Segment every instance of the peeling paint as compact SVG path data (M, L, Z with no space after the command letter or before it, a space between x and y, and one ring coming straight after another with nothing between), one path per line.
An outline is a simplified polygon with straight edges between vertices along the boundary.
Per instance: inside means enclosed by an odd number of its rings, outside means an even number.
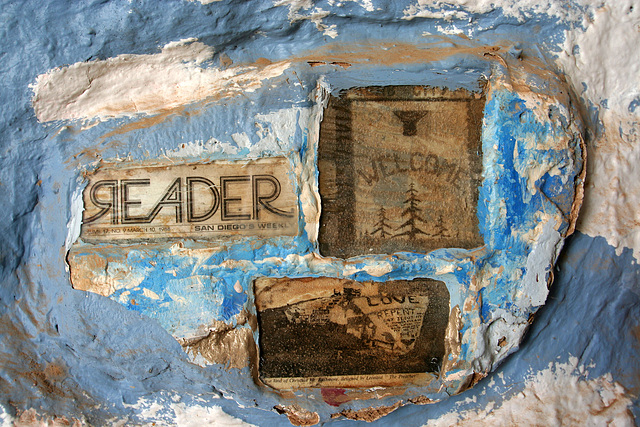
M292 425L299 426L311 426L315 425L319 423L320 419L318 414L314 412L308 411L296 405L290 405L286 406L278 405L273 408L279 413L285 414L288 418Z
M241 314L235 325L217 321L208 328L207 336L179 340L185 351L196 364L203 366L214 364L222 365L227 368L240 369L251 366L255 368L257 348L254 341L253 335L257 327L255 319L251 322L245 319ZM254 323L249 327L240 327L247 324Z
M101 292L129 308L153 317L181 342L193 361L202 365L213 363L239 368L251 367L254 356L253 332L245 328L230 329L229 322L242 310L252 309L249 304L253 279L260 276L313 277L321 276L354 278L358 280L391 280L395 278L438 277L443 279L452 295L447 342L447 359L436 383L405 393L437 400L439 389L446 388L452 395L471 386L517 348L527 327L530 314L545 303L550 279L549 272L565 236L572 230L582 182L582 142L579 122L564 95L537 95L542 90L533 85L525 86L525 78L538 79L534 64L522 65L494 54L487 60L492 68L483 128L484 178L478 209L485 245L482 250L439 250L427 255L412 254L374 255L341 261L319 257L314 249L320 214L316 161L319 125L328 94L333 88L329 77L319 78L313 88L314 107L302 109L297 107L256 116L260 124L257 145L243 133L232 133L233 145L216 143L216 147L229 147L228 156L263 154L268 146L287 151L301 143L294 141L302 136L302 153L290 153L301 209L301 222L306 233L294 238L249 239L206 247L196 242L172 246L168 252L166 244L128 245L125 251L112 245L105 246L82 243L71 251L69 258L74 286L78 289L91 289L81 283L89 278ZM558 91L565 90L562 81L545 71L539 73ZM170 156L191 156L202 152L188 146ZM316 407L303 399L295 399L297 406L316 413ZM91 268L91 263L101 259L113 267ZM121 274L143 275L142 281L129 281ZM556 111L561 120L550 122L549 110ZM125 265L132 270L129 274L116 267ZM89 267L92 273L77 273ZM544 183L559 180L553 187ZM226 149L216 149L218 154L224 154ZM278 242L292 242L281 247Z
M485 14L500 9L503 14L517 19L522 22L527 18L540 13L568 20L578 19L581 11L579 7L573 4L565 5L549 0L528 0L524 1L512 0L505 0L498 2L487 0L419 0L405 9L403 19L426 18L434 18L449 21L453 19L470 19L472 14ZM435 8L442 9L443 4L454 10L439 11Z
M3 9L3 127L0 185L7 201L1 211L0 300L3 326L0 419L9 424L24 416L27 423L186 424L195 420L243 425L239 418L261 425L280 425L285 419L272 408L297 415L296 422L330 422L332 414L372 414L375 409L403 405L376 423L412 425L441 425L491 422L498 425L563 422L631 425L638 414L637 312L638 202L638 62L635 56L640 10L635 1L469 0L333 1L259 1L231 6L212 1L159 3L114 1L65 7L60 2L8 4ZM490 81L484 131L486 161L484 227L485 247L466 252L454 250L337 260L315 254L320 211L314 149L327 94L358 86L407 84L479 90L478 80ZM256 276L335 276L379 281L427 276L445 282L453 295L447 337L449 360L438 386L432 389L303 390L279 395L255 382L249 355L235 349L256 347L257 335L241 318L255 308L251 285ZM291 160L301 214L299 237L204 244L192 241L125 245L80 245L82 175L106 160L187 162L260 157L284 154ZM576 235L562 244L572 231L583 196L581 165L589 157L583 207ZM184 352L181 342L199 342L210 358ZM492 375L498 362L521 347ZM560 364L572 352L582 359ZM448 395L476 385L460 398ZM528 328L530 340L519 343ZM575 187L573 195L560 190Z
M391 406L385 406L373 407L356 411L352 410L344 410L337 414L331 416L342 416L351 420L364 421L371 422L381 418L396 410L400 405L400 401L396 404Z

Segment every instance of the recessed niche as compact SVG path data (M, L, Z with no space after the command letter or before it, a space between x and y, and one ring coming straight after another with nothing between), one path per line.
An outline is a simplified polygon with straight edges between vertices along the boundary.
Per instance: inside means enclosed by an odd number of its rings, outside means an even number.
M378 282L321 277L317 278L259 278L254 283L260 335L260 378L262 382L277 389L290 389L316 387L424 386L437 377L445 355L445 337L450 311L450 296L444 282L429 279L401 280Z
M346 258L371 253L391 253L399 251L425 252L439 248L474 248L484 244L479 231L477 214L478 188L481 184L482 166L481 131L484 100L483 94L419 86L387 86L350 89L342 92L338 97L331 97L324 112L318 149L319 187L322 204L319 235L320 252L324 255Z

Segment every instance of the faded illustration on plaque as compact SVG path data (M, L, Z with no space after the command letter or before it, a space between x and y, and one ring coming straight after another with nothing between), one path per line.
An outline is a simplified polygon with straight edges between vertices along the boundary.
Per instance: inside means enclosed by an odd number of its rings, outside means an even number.
M319 235L320 252L325 256L349 257L366 254L403 251L424 252L439 248L453 247L470 249L484 244L479 231L477 215L478 190L482 176L481 129L484 99L480 94L419 86L389 86L351 89L336 97L331 97L322 121L318 151L319 185L322 207Z
M353 280L322 277L318 278L260 278L255 281L255 298L259 321L260 379L267 385L280 389L312 387L355 387L425 385L438 375L445 353L444 339L450 310L449 294L445 284L431 279L399 280L383 282L358 282Z
M282 157L245 161L216 161L204 164L151 166L130 166L111 165L103 167L87 176L88 183L83 193L84 208L81 235L82 239L89 242L184 237L196 239L215 239L236 236L296 236L298 231L298 202L291 178L289 161Z

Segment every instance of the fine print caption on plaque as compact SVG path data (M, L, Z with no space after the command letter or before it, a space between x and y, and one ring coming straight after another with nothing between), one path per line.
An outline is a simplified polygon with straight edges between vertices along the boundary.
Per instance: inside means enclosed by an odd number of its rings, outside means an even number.
M264 237L296 235L298 230L298 210L297 199L289 173L289 161L285 158L266 158L258 160L238 162L216 161L207 164L127 167L112 166L101 168L88 177L88 184L83 193L84 209L81 236L85 241L107 241L183 237L199 239L211 239L234 236L257 236Z
M277 389L289 389L313 387L356 387L425 385L438 375L445 352L444 341L450 309L449 293L443 282L429 279L401 280L382 282L357 282L352 280L322 277L318 278L259 278L254 282L256 306L258 310L260 358L259 372L262 382Z
M481 128L484 99L481 94L420 86L387 86L350 89L329 100L321 126L318 153L319 187L322 203L319 237L320 252L325 256L348 257L373 253L391 253L399 251L425 252L438 248L455 247L468 249L484 245L479 232L477 214L478 188L481 183L482 167Z

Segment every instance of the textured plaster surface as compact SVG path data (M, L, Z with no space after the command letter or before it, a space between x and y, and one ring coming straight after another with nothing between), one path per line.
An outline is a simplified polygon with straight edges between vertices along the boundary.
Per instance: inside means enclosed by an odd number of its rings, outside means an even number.
M244 421L257 425L281 425L285 416L269 410L283 401L275 395L255 392L250 366L228 369L222 364L194 364L174 336L197 339L225 329L217 323L171 330L172 313L150 313L149 307L118 304L122 291L112 299L71 288L65 258L78 233L80 170L98 167L100 160L184 160L287 155L304 182L313 182L311 145L323 90L396 82L476 89L477 75L494 75L500 60L522 62L522 74L510 76L522 95L522 76L549 77L532 71L548 68L565 77L583 119L589 160L584 207L577 234L568 241L554 271L555 282L546 296L546 278L532 276L542 262L524 263L522 287L510 296L528 309L545 302L519 351L471 390L436 404L402 406L376 422L385 425L416 425L475 421L479 416L498 425L512 422L554 424L570 418L592 424L614 420L623 425L638 415L640 312L637 264L637 204L638 62L633 53L638 40L640 6L631 0L615 2L501 1L406 1L380 4L375 1L201 2L28 2L2 5L2 56L0 185L6 200L1 215L0 310L2 326L0 384L3 422L36 423L46 420L98 424L187 424L197 417L222 426ZM299 267L314 245L313 227L306 227L300 239L275 241L254 249L249 241L214 248L170 246L162 249L135 247L105 270L114 287L139 287L142 296L159 295L180 302L177 292L197 285L213 290L203 316L248 328L236 314L251 303L251 295L235 289L250 267L262 275ZM355 277L391 278L387 264L353 263L341 268ZM535 115L542 91L510 100L510 91L496 92L503 105L522 105ZM547 254L556 252L553 223L541 216L541 227L529 227L531 239L544 236ZM169 283L143 264L150 252L166 260L173 282L159 289L152 286ZM536 179L515 155L513 167L527 194L536 195ZM372 405L355 402L336 409L335 425L358 423L344 418ZM314 188L301 188L304 215L313 223ZM390 266L408 276L417 259L399 257ZM556 176L557 160L541 157L549 176ZM481 314L510 319L499 305ZM574 404L568 406L559 389L573 389ZM440 265L431 274L451 274L450 266ZM571 210L566 201L550 199L562 211ZM521 418L513 418L513 407L526 406ZM561 110L556 117L562 128L569 113ZM503 337L502 322L491 322L496 334ZM318 274L332 266L318 259ZM275 259L284 258L284 266L273 269ZM220 341L246 340L230 335ZM393 406L394 398L379 403ZM522 119L536 124L535 116Z

